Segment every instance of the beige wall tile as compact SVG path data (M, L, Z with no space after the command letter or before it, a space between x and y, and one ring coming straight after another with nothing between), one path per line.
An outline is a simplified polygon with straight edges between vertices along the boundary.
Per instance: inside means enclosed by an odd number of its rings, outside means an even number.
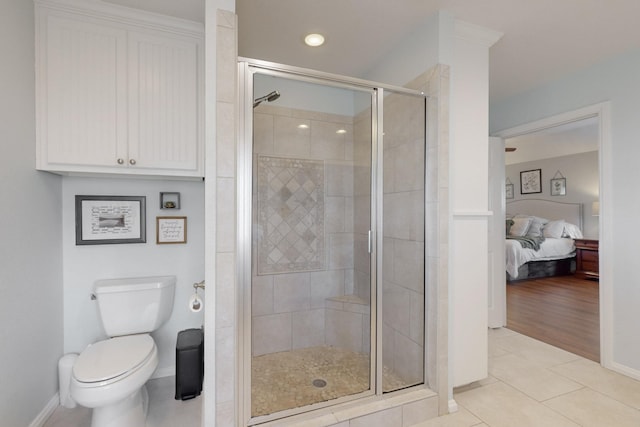
M320 346L325 344L325 308L298 312L292 314L292 329L293 341L292 345L293 349L313 347Z
M327 298L344 295L345 294L344 277L344 270L324 270L326 271L313 272L309 273L310 291L310 308L321 308L325 307L325 302Z
M259 316L274 313L274 304L273 275L266 275L262 276L254 276L252 280L251 290L252 300L252 316Z
M424 355L422 346L412 341L402 333L395 332L394 365L394 371L404 380L411 384L423 383L424 373Z
M384 410L372 414L357 418L351 420L349 426L352 427L402 427L402 407L393 408Z
M310 126L309 121L290 117L276 116L274 120L274 150L275 154L284 155L288 157L306 158L310 158L310 148L311 140L309 128L303 129L298 127L301 123Z
M216 327L224 328L225 327L233 327L235 323L236 313L236 305L235 284L236 280L235 267L235 253L216 253L216 286L214 290L216 294Z
M291 313L283 313L274 315L258 316L253 318L252 327L253 354L254 356L282 351L289 351L292 347L292 320Z
M327 344L347 349L358 352L362 352L363 334L363 314L352 313L340 310L327 309L325 315L325 331Z
M310 154L312 158L320 158L330 160L345 160L345 134L338 134L337 130L347 130L343 124L313 120L311 122L311 141Z
M354 235L351 233L334 233L329 235L329 269L342 269L353 268L354 264L353 244L354 240Z
M309 273L292 273L290 274L282 274L274 276L274 312L279 313L306 310L310 309L310 296Z
M253 141L253 152L260 154L273 154L274 150L274 115L254 113L253 118L253 130L254 134Z

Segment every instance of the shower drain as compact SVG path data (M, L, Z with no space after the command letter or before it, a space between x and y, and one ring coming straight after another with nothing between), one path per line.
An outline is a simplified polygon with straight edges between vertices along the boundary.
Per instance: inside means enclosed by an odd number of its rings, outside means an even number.
M326 387L327 383L325 380L321 379L316 379L312 381L312 385L315 387L320 388Z

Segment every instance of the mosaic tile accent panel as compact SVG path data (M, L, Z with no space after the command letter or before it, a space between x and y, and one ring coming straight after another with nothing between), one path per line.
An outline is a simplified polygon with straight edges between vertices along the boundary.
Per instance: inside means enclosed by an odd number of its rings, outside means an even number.
M257 165L257 190L258 204L257 211L258 231L257 275L304 271L323 270L325 266L324 203L324 161L258 156Z

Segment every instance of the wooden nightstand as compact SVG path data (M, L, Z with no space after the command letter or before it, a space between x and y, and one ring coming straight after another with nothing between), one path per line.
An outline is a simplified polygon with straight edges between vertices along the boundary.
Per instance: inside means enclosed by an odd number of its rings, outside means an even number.
M599 279L599 244L598 240L586 239L575 239L576 253L576 267L575 276L584 279Z

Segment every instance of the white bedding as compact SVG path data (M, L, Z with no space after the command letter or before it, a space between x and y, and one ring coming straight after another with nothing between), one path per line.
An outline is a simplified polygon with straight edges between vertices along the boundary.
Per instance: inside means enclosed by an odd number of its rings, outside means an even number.
M510 239L506 239L506 270L513 279L518 277L518 268L527 262L534 260L550 260L566 258L575 252L574 240L570 238L547 238L542 243L539 251L523 248L518 241Z

